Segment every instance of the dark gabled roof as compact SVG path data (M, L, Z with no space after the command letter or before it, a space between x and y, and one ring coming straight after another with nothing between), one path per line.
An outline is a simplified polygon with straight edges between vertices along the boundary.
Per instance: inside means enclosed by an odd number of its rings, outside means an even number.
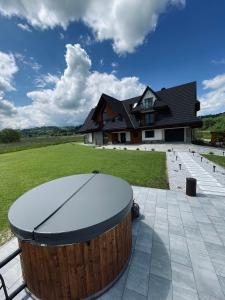
M133 128L132 122L131 122L128 111L126 111L126 107L124 107L123 102L105 94L102 94L102 95L97 105L94 109L92 109L88 116L83 125L80 129L79 132L86 132L89 130L93 131L98 130L99 126L93 119L102 101L105 101L110 104L111 107L114 112L118 112L123 118L120 122L120 120L115 121L115 122L111 121L107 122L102 129L103 130L118 130L128 128Z
M143 93L140 97L138 101L138 104L141 102L147 91L150 91L154 96L155 94L155 96L158 100L158 96L155 91L154 91L148 86L147 86Z
M95 108L93 108L89 113L84 123L80 129L79 132L84 132L92 130L97 130L99 126L92 120L93 115L95 111Z
M123 101L120 101L116 99L105 94L102 95L106 102L109 103L113 110L114 111L120 113L124 120L123 122L120 122L121 124L120 128L131 128L133 127L128 112L124 106L123 103ZM118 124L111 124L113 125L117 127L118 127ZM124 125L126 127L121 127ZM112 123L114 123L113 121ZM105 124L107 125L109 124ZM109 126L105 126L107 127Z
M161 99L168 105L170 113L167 115L163 115L158 119L154 125L159 126L178 124L191 123L198 122L199 119L196 115L196 100L197 102L196 93L196 82L191 82L189 83L166 89L163 89L155 93L159 96L160 100Z
M166 108L169 106L165 103L166 102L161 99L156 99L154 103L153 109L154 108L155 110L164 109L162 108Z
M180 124L184 125L199 124L201 127L201 121L196 115L196 105L200 104L196 97L196 81L188 83L154 92L157 98L152 109L158 111L157 118L153 125L154 126L147 126L153 128L179 125ZM141 128L135 116L133 105L140 102L147 89L151 90L148 86L142 95L121 101L118 100L105 94L102 94L99 103L102 98L109 103L114 111L120 113L123 117L124 121L108 122L101 130L116 130L130 128ZM81 132L93 131L98 129L98 127L92 119L94 112L96 108L92 109L80 131ZM166 111L161 109L167 108Z

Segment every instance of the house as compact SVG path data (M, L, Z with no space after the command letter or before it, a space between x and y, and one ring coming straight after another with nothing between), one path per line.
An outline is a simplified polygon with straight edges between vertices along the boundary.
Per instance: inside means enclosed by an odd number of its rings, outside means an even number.
M105 94L102 94L96 107L90 111L83 125L80 130L81 133L85 133L85 142L100 145L104 144L125 143L135 144L157 142L180 142L189 143L193 140L192 129L203 126L201 121L196 112L200 110L200 103L197 99L196 86L196 82L192 82L169 88L163 88L159 91L155 92L148 85L142 95L121 101Z

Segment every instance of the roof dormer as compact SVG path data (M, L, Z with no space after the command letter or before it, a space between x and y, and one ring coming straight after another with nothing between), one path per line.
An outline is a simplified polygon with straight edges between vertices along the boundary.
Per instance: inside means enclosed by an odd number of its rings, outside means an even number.
M153 108L155 100L157 99L156 95L149 89L147 89L144 94L139 104L140 105L141 105L144 110L149 110Z
M133 105L133 112L138 111L146 111L153 110L153 107L155 102L158 98L158 97L154 91L149 87L147 86L145 90L137 103L136 102L134 107Z

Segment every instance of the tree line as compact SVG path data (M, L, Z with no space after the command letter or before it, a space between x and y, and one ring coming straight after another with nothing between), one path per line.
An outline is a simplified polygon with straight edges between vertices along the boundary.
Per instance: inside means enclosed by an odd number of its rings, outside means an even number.
M50 136L71 136L77 134L81 126L68 126L64 127L50 126L44 126L42 127L31 128L27 129L17 130L9 128L6 128L0 131L0 143L7 143L18 142L23 138L37 137Z

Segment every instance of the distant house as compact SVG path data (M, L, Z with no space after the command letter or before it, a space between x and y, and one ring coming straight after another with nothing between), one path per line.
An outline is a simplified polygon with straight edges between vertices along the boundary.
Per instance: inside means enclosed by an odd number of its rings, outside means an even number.
M192 128L201 127L202 123L197 114L200 109L200 103L197 99L196 86L196 82L189 83L169 88L163 88L159 91L155 92L148 85L142 95L121 101L107 95L102 94L96 107L91 110L80 130L81 133L85 133L85 139L86 143L91 143L99 145L114 143L128 143L135 144L157 142L181 142L188 143L192 141Z

